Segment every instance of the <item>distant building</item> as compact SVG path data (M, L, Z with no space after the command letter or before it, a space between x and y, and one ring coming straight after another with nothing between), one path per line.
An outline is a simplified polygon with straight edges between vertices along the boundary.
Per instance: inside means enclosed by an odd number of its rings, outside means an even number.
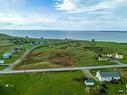
M40 42L35 42L36 45L40 44L38 43Z
M4 60L0 60L0 64L3 64L4 62Z
M46 45L45 41L40 41L39 43L44 45L45 43Z
M113 57L115 55L109 54L105 55L108 57Z
M17 48L13 48L12 52L13 54L18 53L23 49L19 47L15 47Z
M117 72L102 72L98 71L96 74L96 77L101 81L107 81L108 82L114 80L119 80L120 78L120 74Z
M98 57L98 60L101 61L107 61L111 58L107 57Z
M119 55L117 52L116 55L114 57L117 59L123 59L123 55Z
M86 86L94 86L94 81L90 80L85 80L84 82Z
M118 60L123 59L124 56L123 55L119 55L118 53L114 54L108 54L99 56L98 59L100 61L107 61L111 59L120 59Z
M54 45L49 45L49 48L54 48L56 46Z
M32 42L30 42L29 45L30 46L34 45L34 43Z
M3 54L3 58L10 58L12 55L12 53L5 53L7 54Z

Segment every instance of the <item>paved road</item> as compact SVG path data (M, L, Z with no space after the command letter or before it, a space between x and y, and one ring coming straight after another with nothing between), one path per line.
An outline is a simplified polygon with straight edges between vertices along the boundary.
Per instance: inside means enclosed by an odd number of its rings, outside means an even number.
M25 57L35 49L43 45L39 45L32 47L32 48L27 50L20 58L13 63L11 64L5 69L2 71L8 71L13 70L14 67L25 59Z
M0 71L0 74L12 74L23 73L27 73L40 72L51 72L64 71L68 71L81 70L86 70L99 69L113 68L127 67L127 64L121 64L119 65L113 65L99 66L95 66L83 67L79 67L65 68L55 68L45 69L41 69L27 70L10 70Z

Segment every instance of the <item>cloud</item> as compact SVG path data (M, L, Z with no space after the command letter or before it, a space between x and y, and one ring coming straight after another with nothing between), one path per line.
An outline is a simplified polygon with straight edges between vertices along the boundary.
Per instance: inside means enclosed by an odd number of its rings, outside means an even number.
M4 22L17 23L34 23L39 22L37 23L41 22L45 23L43 22L49 22L54 21L52 19L48 18L42 18L44 17L40 18L16 18L12 17L14 18L0 18L0 22Z
M75 5L72 1L73 0L64 0L63 3L60 3L60 0L58 0L57 3L56 8L60 10L63 10L70 11L74 10L76 6ZM58 2L59 2L59 3L58 4Z
M102 29L114 29L118 28L121 29L123 28L124 30L126 25L127 27L127 11L126 13L127 5L127 1L125 0L37 0L0 0L0 29L3 28L7 29L11 28L18 29L16 28L23 29L67 29L65 30L70 29L68 30L75 29L83 30L88 29L99 30L99 28ZM50 4L52 5L47 5Z
M113 14L124 19L127 18L127 1L125 0L120 0L122 1L118 3L113 9Z
M90 12L105 11L112 9L112 8L120 2L124 1L122 0L63 0L63 3L62 0L60 1L62 2L57 3L56 5L56 9L60 10L65 11L68 13L79 13Z

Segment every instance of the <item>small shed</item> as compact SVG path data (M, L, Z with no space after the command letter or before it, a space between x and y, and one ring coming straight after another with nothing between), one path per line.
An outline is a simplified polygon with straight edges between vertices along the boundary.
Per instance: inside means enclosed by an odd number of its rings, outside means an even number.
M93 80L85 80L84 82L86 86L94 86L94 84L95 84Z

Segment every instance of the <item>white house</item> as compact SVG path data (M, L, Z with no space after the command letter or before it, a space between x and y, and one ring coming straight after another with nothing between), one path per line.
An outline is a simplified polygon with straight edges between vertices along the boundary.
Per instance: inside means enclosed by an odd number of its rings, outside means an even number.
M90 80L85 80L84 82L86 86L94 86L94 81Z
M108 54L105 56L109 57L113 57L113 55L112 54Z
M98 60L101 61L108 61L110 59L107 57L98 57Z
M123 59L123 55L118 55L120 54L116 53L115 58L118 59Z
M45 43L46 45L45 41L40 41L39 43L44 45Z
M4 62L4 60L0 60L0 64L3 64Z
M96 77L101 81L107 81L108 82L112 80L119 80L120 78L120 74L117 72L102 72L98 71L96 74Z

